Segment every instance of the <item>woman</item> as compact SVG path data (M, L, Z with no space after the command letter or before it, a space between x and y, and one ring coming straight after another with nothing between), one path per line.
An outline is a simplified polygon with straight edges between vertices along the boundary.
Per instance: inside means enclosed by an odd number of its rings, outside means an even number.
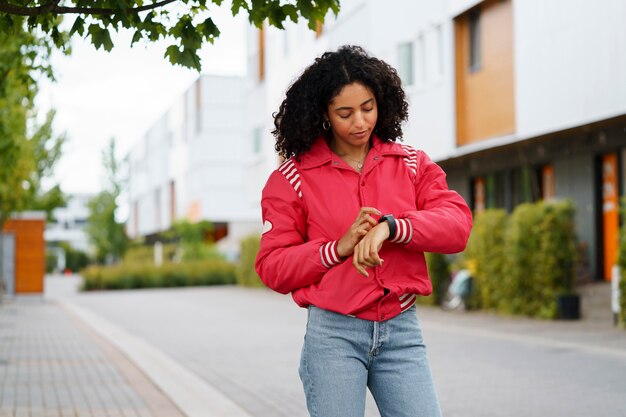
M286 160L268 179L261 198L264 229L255 268L266 285L282 294L290 293L297 304L309 309L300 372L311 417L347 417L364 415L366 387L370 390L383 417L422 416L433 417L441 415L414 306L415 297L429 295L432 291L423 252L455 253L464 250L471 227L471 213L463 199L455 192L448 190L444 172L422 152L395 142L402 137L401 125L408 117L408 106L398 75L392 67L355 46L345 46L334 52L327 52L315 60L288 89L275 119L276 150Z

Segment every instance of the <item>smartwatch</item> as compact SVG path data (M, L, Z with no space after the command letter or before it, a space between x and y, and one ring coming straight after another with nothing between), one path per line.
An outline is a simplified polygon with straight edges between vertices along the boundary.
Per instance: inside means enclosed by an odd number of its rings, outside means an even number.
M385 222L387 222L389 229L389 237L386 239L389 240L393 239L396 233L397 228L397 224L395 219L393 215L391 214L386 214L382 216L381 216L379 220L379 224Z

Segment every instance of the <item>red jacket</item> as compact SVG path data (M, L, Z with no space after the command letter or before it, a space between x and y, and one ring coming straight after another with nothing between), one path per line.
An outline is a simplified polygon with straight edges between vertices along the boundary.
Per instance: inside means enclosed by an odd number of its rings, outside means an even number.
M312 306L369 320L380 321L390 319L412 305L416 295L429 295L432 291L423 252L454 253L464 250L472 225L471 212L462 197L448 189L444 171L423 152L399 143L385 143L375 137L360 174L331 151L321 136L308 152L300 156L300 163L293 158L286 161L269 177L262 195L262 212L264 227L260 250L256 259L256 271L267 286L283 294L290 293L300 307ZM365 206L376 208L384 214L393 214L398 224L396 235L381 246L380 257L385 260L382 266L368 269L369 277L361 276L353 266L351 257L340 260L336 250L336 243L354 222L360 209Z

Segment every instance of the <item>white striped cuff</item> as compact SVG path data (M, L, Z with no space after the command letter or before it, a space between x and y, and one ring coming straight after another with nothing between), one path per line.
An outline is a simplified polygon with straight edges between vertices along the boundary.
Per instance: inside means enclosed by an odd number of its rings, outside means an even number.
M409 220L405 219L396 219L396 230L395 234L391 240L390 238L390 242L395 243L407 244L412 240L412 236L413 232L412 226Z
M404 294L399 297L401 312L403 312L409 309L413 305L416 300L416 294L407 293L405 294Z
M324 244L320 246L320 254L322 263L326 268L330 268L342 262L337 250L337 246L338 242L336 241L332 241Z

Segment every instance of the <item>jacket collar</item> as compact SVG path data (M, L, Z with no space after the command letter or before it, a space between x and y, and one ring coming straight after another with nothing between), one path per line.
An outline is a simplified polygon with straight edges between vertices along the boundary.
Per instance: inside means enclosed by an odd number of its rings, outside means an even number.
M313 144L310 150L302 155L300 165L302 169L309 169L340 160L341 158L333 152L329 147L326 140L323 136L319 136ZM393 155L404 156L406 153L399 143L391 142L384 142L375 135L372 136L373 145L370 152L374 156L388 156Z

